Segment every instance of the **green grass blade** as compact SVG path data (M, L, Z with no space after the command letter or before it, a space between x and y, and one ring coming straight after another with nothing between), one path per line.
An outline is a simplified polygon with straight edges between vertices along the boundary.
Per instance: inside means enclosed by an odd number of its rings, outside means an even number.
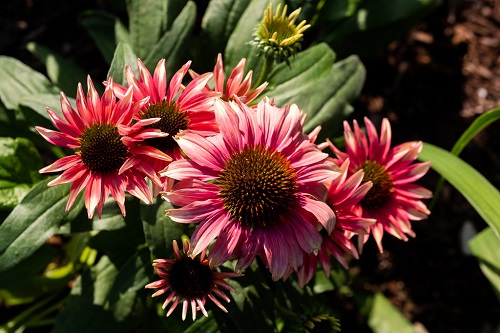
M432 168L436 171L461 193L491 228L498 237L500 237L500 210L497 208L500 207L500 193L487 179L471 166L458 157L443 149L427 143L425 143L418 160L427 161L432 161Z

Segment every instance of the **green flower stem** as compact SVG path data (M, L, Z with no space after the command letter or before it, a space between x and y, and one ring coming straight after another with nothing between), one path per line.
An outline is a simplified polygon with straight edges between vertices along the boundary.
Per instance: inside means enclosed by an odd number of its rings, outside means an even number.
M259 86L266 81L267 81L268 76L271 71L273 67L274 61L274 56L272 55L267 55L265 58L261 72L259 77L257 81L254 86L254 89Z

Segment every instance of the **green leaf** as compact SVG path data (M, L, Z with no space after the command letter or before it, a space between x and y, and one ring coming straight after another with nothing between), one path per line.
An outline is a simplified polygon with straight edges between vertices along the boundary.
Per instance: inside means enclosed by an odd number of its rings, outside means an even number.
M108 72L107 77L113 77L114 82L121 84L126 84L126 80L124 72L125 65L130 65L135 74L138 75L138 70L136 61L137 57L129 44L120 42L117 47L115 51L113 59L111 63L110 68Z
M353 112L353 108L350 103L354 102L359 95L364 84L366 74L366 70L358 57L353 55L334 64L331 70L328 78L324 81L318 82L318 86L325 86L329 88L324 89L323 96L327 96L330 93L327 100L325 100L323 105L319 105L317 100L312 103L309 106L305 105L304 109L309 112L310 118L306 122L304 129L307 132L311 131L318 126L322 126L321 138L336 136L340 134L342 127L342 121Z
M207 333L216 333L220 332L220 330L218 324L213 315L212 311L208 311L208 317L204 317L204 316L198 319L191 325L182 333L196 333L200 332Z
M104 205L103 212L100 219L96 214L92 219L88 219L88 215L86 210L82 210L79 215L68 223L65 224L60 227L58 233L61 234L71 234L92 231L108 230L108 231L121 229L126 227L125 219L121 214L121 212L118 206L114 200L108 200Z
M133 49L139 58L144 58L150 51L159 39L162 32L164 31L166 23L167 5L167 0L126 0L129 22L130 42Z
M110 261L109 257L103 257L96 266L83 273L74 286L67 306L57 318L54 332L129 332L134 326L138 325L138 320L140 313L136 312L136 302L138 294L150 280L147 271L151 266L148 249L143 249L131 256L118 270L115 263Z
M165 58L167 74L172 75L181 65L181 56L183 52L189 44L188 39L195 23L196 15L196 4L192 1L188 1L182 11L173 23L171 29L164 34L159 41L152 46L150 51L144 61L145 66L151 70L153 70L160 59Z
M477 118L474 121L461 136L457 141L451 150L451 153L458 156L462 151L475 136L485 128L495 121L500 119L500 107L489 111L481 115Z
M500 237L500 211L498 208L500 205L500 192L482 175L475 169L461 159L441 148L432 145L428 143L424 143L423 149L419 156L419 160L426 161L432 161L432 168L436 171L461 193L478 213L492 229L497 236Z
M157 198L155 204L151 205L141 204L140 212L145 238L149 248L156 258L169 258L173 252L172 241L176 240L180 243L181 237L186 231L183 224L172 221L169 217L165 216L165 210L172 208L172 205L164 200Z
M47 73L52 82L56 85L69 96L76 96L77 84L86 82L86 72L82 69L70 61L46 47L39 45L34 42L30 42L26 46L28 50L42 60L46 67Z
M2 78L0 81L0 98L7 109L17 109L19 105L19 101L28 95L42 93L57 94L59 91L47 78L40 73L27 66L15 58L4 56L0 56L0 77Z
M108 309L112 312L114 320L124 329L128 328L123 324L134 325L130 320L133 315L138 316L133 312L138 292L144 290L144 286L150 282L148 273L153 271L149 257L149 252L145 247L126 262L121 268L115 280L103 308Z
M126 28L117 17L109 14L105 12L91 11L82 14L79 18L80 23L82 24L92 37L96 43L106 62L110 64L113 58L116 46L120 42L129 42L128 32Z
M70 297L66 306L62 312L57 316L54 328L52 332L56 333L75 332L115 332L111 330L106 331L100 329L108 322L105 320L96 320L96 318L103 317L107 314L107 321L111 320L109 313L105 313L104 306L114 282L119 273L117 267L112 263L108 257L103 256L96 265L88 270L83 271L75 283L71 291Z
M198 43L200 51L199 55L200 59L216 59L217 53L222 53L229 38L240 18L250 2L250 0L213 0L209 2L201 23L202 32Z
M64 212L68 198L70 188L69 184L48 187L47 183L52 179L48 179L35 186L13 210L0 226L0 272L7 271L31 255L50 237L55 234L62 223L72 219L78 214L83 207L83 203L82 196L77 200L69 212Z
M258 52L255 47L249 44L253 39L253 34L256 27L261 21L264 15L264 11L271 2L275 8L282 1L276 0L265 1L259 0L251 0L251 1L246 8L232 32L227 43L224 54L225 55L224 62L226 68L234 68L241 59L246 57L246 71L253 69L255 73L259 73L262 66L263 58L257 58L256 56Z
M417 333L416 329L413 326L381 293L376 293L374 296L373 302L370 313L369 312L368 324L375 333Z
M468 242L470 248L475 257L478 259L481 270L491 283L495 291L498 298L500 299L500 241L491 228L486 228Z
M284 63L277 65L270 74L268 81L270 83L262 94L274 98L276 104L280 106L291 103L296 104L308 114L305 127L306 132L312 131L316 126L322 125L323 129L322 136L332 136L339 130L343 119L353 110L350 104L359 94L363 86L365 75L365 69L358 57L352 56L334 64L335 54L326 44L319 44L297 54L290 67Z
M248 327L252 327L257 332L275 332L274 294L266 283L265 278L262 271L255 263L245 270L244 276L226 280L236 291L228 296L232 299L230 303L224 305L230 314L229 319L226 313L219 311L214 311L214 316L216 317L219 327L224 326L231 332L246 332Z
M22 138L0 138L0 210L10 210L14 208L30 190L32 186L43 178L37 171L43 167L42 161L35 146L28 139Z

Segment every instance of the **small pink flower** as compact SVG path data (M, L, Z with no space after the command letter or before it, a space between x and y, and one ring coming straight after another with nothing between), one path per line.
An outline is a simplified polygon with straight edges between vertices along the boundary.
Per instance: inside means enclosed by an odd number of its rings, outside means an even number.
M121 171L124 171L142 164L150 165L157 172L164 170L172 159L176 160L182 158L179 148L173 138L181 131L188 129L203 136L212 135L218 132L218 128L213 111L213 102L220 94L212 92L203 92L205 85L211 79L212 74L208 73L193 80L183 89L182 81L190 66L191 62L187 62L181 69L177 71L168 84L164 58L159 61L152 76L141 60L137 58L137 63L139 70L139 78L135 76L130 66L126 65L125 72L128 86L132 88L134 101L149 97L149 101L134 115L136 120L145 120L159 118L159 120L145 127L153 128L169 135L165 137L151 139L141 142L141 146L147 145L149 149L143 150L144 154L136 154L126 161ZM167 178L162 177L162 186L153 183L154 197L162 190L168 189L170 183ZM114 90L118 97L122 97L128 88L115 83ZM169 155L171 159L160 158L159 152Z
M187 255L190 251L190 245L187 240L183 240L183 251L181 252L175 239L173 242L174 259L157 259L153 261L153 267L161 279L146 285L145 288L152 289L160 289L151 296L153 297L168 293L168 297L162 306L164 310L170 303L171 305L166 315L170 316L180 302L182 302L182 319L185 320L188 311L188 307L191 307L193 322L196 318L196 314L199 309L206 317L209 317L205 308L206 299L208 298L221 309L225 312L228 311L215 296L217 296L227 302L231 301L225 293L227 291L233 292L235 291L224 279L241 276L237 273L225 272L215 272L216 267L209 265L209 261L205 257L205 251L202 252L199 258Z
M353 209L372 187L372 183L368 181L361 184L363 177L363 171L359 170L348 177L349 160L347 159L340 167L340 176L336 178L329 184L328 195L326 201L329 206L334 210L336 217L336 223L335 227L331 233L322 231L323 240L321 248L317 254L312 253L307 255L304 259L304 264L297 273L299 285L302 287L310 281L314 275L319 261L327 277L329 277L331 268L330 254L347 270L346 254L350 254L354 258L358 259L358 253L350 239L352 234L361 235L367 234L369 229L376 221L373 219L365 218L358 216L354 213Z
M387 232L400 239L407 241L407 235L414 237L415 233L411 229L411 221L426 219L430 212L420 199L431 197L432 193L428 190L413 183L426 174L430 166L430 162L418 163L413 163L422 149L422 142L407 142L391 148L391 128L388 119L383 119L380 137L371 121L365 117L365 122L368 138L354 120L354 132L346 121L344 124L344 134L346 149L345 153L339 150L330 142L330 146L336 157L335 162L341 165L348 157L351 162L349 168L350 174L362 169L364 173L363 181L371 181L373 185L366 195L356 206L357 214L366 218L374 218L378 222L369 228L381 252L383 251L382 242L383 233ZM360 251L364 242L368 239L369 235L360 236Z
M216 64L213 71L214 85L213 89L206 88L207 91L212 90L223 94L221 98L227 101L232 100L236 95L242 103L248 104L252 101L265 89L268 84L266 81L258 87L251 91L252 71L251 69L244 78L244 69L246 61L244 57L232 71L226 83L225 82L225 76L222 56L219 52ZM190 69L190 74L194 79L200 76L196 73Z
M120 208L123 215L125 215L125 190L147 203L152 203L152 197L145 179L145 175L155 176L148 172L148 167L140 167L127 170L121 173L119 171L125 161L133 155L127 144L126 132L130 131L132 118L148 99L132 101L132 89L126 91L118 103L113 91L113 83L111 79L101 99L97 93L89 76L88 78L88 93L85 97L81 84L78 85L76 101L77 112L71 105L65 94L61 92L61 106L64 119L52 110L47 108L50 119L54 125L60 132L36 126L36 130L49 142L55 145L72 149L76 154L61 158L52 164L40 170L41 173L64 171L60 176L50 182L49 186L67 183L72 183L66 210L70 209L79 193L84 190L85 194L85 205L87 209L89 219L91 219L97 206L99 218L106 200L111 193ZM139 123L134 126L137 133L136 141L158 138L165 135L156 130L143 130L144 123ZM134 153L142 154L142 147L136 147ZM154 119L150 122L158 121Z
M182 223L200 223L191 238L193 255L202 252L215 239L209 255L210 260L218 264L232 258L239 258L236 268L240 270L249 266L258 254L268 266L275 280L283 277L289 267L296 269L301 265L304 253L310 253L320 248L322 239L319 230L324 227L330 233L335 224L335 216L331 208L324 202L327 192L324 182L334 178L338 173L333 170L333 163L327 161L327 154L321 152L303 131L304 115L295 104L278 109L265 99L254 109L242 103L236 97L235 102L215 101L215 111L221 134L205 138L188 130L176 137L176 141L187 156L186 160L172 162L165 174L179 181L164 197L174 205L182 208L168 210L168 214L174 221Z

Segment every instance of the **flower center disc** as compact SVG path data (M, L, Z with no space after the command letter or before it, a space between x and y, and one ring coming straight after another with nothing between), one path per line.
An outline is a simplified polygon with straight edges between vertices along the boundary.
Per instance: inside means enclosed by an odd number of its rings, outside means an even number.
M208 293L212 287L213 283L213 273L209 266L189 257L185 257L175 263L170 271L170 283L173 290L181 296L187 299L200 298Z
M288 19L283 19L280 17L278 18L274 18L270 21L266 22L266 27L269 33L261 33L261 37L267 39L271 38L274 32L278 33L276 39L279 45L282 41L297 34L297 32L293 25L291 25Z
M147 128L152 128L159 129L163 132L169 134L169 136L163 138L147 139L145 141L147 145L154 147L164 152L173 150L176 145L174 138L174 136L182 130L187 129L189 121L184 111L179 110L175 102L170 103L166 101L162 101L151 105L141 114L141 119L161 118L160 122L144 127Z
M364 172L363 182L370 181L374 184L373 185L364 198L360 202L363 208L369 210L375 210L384 207L394 191L392 179L391 175L387 173L385 167L375 162L367 161L361 166Z
M83 162L92 172L103 173L108 173L119 169L126 159L128 150L126 146L122 143L120 134L115 126L110 124L104 124L95 123L91 127L87 127L84 131L79 141L81 145L80 150L80 156Z
M276 222L283 213L287 212L295 201L297 187L296 174L290 163L281 153L258 146L245 147L240 153L235 153L227 162L224 170L216 181L220 188L219 194L222 198L224 206L232 217L239 220L243 225L251 227L265 227Z

